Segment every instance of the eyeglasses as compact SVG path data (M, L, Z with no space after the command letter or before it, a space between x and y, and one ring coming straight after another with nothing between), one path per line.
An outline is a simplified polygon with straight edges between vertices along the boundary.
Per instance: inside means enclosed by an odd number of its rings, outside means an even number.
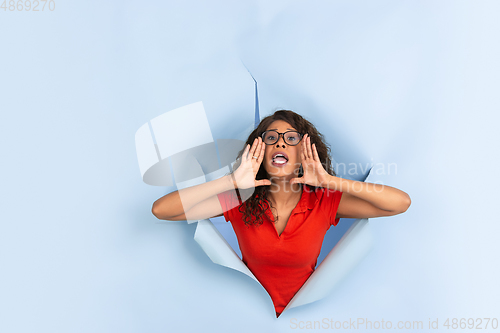
M272 145L278 142L280 136L283 136L284 141L287 145L294 146L298 144L301 140L303 136L303 135L299 133L296 131L289 131L282 133L280 133L274 130L268 130L270 131L265 131L262 135L262 139L265 144L268 145Z

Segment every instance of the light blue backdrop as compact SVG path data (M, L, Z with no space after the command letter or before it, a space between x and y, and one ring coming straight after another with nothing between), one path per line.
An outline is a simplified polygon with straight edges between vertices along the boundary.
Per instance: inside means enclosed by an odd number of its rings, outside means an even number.
M500 76L498 36L500 5L497 1L212 1L154 2L108 1L83 1L68 3L56 0L55 11L0 11L0 143L1 147L0 332L293 332L297 322L366 318L372 321L422 321L426 329L429 321L439 319L440 329L446 319L497 317L500 309L499 222L496 211L499 182L494 175L500 162L498 124ZM276 320L270 297L257 283L240 273L213 264L192 238L197 224L162 223L150 213L152 203L165 193L165 188L149 186L141 181L134 143L135 131L147 121L169 110L202 100L215 138L242 138L253 122L254 84L241 62L248 67L259 82L261 116L279 107L293 109L311 119L328 138L336 162L397 164L397 173L379 175L380 181L408 192L413 202L406 214L370 220L376 248L334 292L319 302L289 310Z

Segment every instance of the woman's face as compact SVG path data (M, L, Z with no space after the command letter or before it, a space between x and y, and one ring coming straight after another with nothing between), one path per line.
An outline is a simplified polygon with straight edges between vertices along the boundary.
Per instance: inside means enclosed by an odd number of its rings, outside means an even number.
M301 162L301 151L303 142L302 139L298 145L288 145L284 140L283 135L279 135L279 140L275 143L271 145L266 145L264 160L263 159L264 168L271 177L283 177L290 178L297 177ZM277 120L270 124L266 131L270 130L274 130L280 133L283 133L291 130L298 131L288 123L281 120Z

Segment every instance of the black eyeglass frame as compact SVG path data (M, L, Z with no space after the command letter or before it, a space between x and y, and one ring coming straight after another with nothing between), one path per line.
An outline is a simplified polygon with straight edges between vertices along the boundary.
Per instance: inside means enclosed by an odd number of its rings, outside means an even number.
M272 145L276 144L279 140L280 136L282 136L285 143L290 146L294 146L298 145L301 141L304 135L303 134L298 132L299 131L294 131L292 130L281 133L276 131L277 130L270 130L263 132L261 135L261 137L263 141L266 145ZM298 134L299 135L299 139L297 143L295 144L290 144L286 142L284 134L289 133L290 132L294 132ZM278 136L275 142L269 144L265 142L264 137L267 132L274 132L278 134Z

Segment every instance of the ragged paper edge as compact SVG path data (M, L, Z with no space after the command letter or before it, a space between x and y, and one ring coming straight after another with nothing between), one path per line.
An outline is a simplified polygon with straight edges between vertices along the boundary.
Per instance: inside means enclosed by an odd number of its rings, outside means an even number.
M313 302L325 297L364 257L370 251L371 237L368 228L368 219L356 221L332 250L285 308L283 312L288 309ZM198 222L194 238L210 259L216 264L239 271L260 283L231 247L209 219L188 221L188 223ZM148 129L143 125L136 135L136 145L143 181L145 172L168 156L160 156L157 149L148 149L145 154L140 154L145 146L158 148L158 144L148 134ZM205 175L182 183L175 182L178 189L191 186L209 181ZM204 109L202 103L196 103L187 107L191 108ZM212 178L217 178L216 174L222 171L227 171L226 167L211 174ZM195 160L196 167L201 168L200 161ZM369 178L371 169L365 180ZM141 163L142 158L146 161Z
M231 247L209 219L199 220L195 234L194 239L200 246L210 259L216 264L230 268L239 271L255 280L260 284L260 283Z

